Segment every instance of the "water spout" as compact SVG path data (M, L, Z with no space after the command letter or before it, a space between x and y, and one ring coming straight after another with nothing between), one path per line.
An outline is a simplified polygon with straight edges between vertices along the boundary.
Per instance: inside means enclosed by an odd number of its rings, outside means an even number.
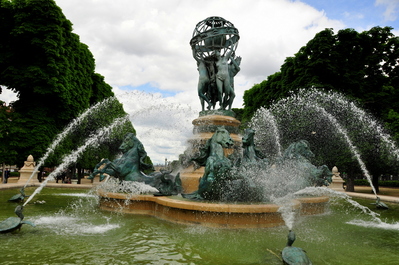
M317 106L315 106L316 109L321 112L324 116L328 118L329 120L334 126L343 136L350 149L357 160L361 168L369 183L372 188L374 194L377 196L377 193L372 181L371 177L367 169L365 164L361 158L360 154L357 148L352 142L348 135L347 131L340 125L336 118L331 115L331 114L327 113L325 109L321 107Z
M110 132L117 127L128 121L128 114L124 117L115 119L113 123L107 127L103 128L99 130L86 140L85 144L81 146L77 149L70 153L68 156L64 157L63 161L41 184L26 201L23 206L27 205L36 194L40 193L41 190L46 186L48 181L52 180L66 168L71 164L75 162L79 157L88 147L96 145L109 138Z
M74 130L83 120L94 112L105 106L106 106L112 102L118 100L114 97L110 97L96 104L89 108L67 125L67 127L60 133L59 133L51 144L47 149L45 153L39 160L31 175L30 176L24 186L24 188L26 188L30 181L45 161L54 151L61 141L63 141L67 135L73 132Z

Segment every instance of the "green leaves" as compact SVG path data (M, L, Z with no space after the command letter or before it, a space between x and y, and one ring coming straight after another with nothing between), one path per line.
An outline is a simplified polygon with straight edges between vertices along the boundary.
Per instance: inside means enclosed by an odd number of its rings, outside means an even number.
M264 82L255 85L244 93L244 105L243 118L246 122L253 116L256 110L262 107L270 107L274 102L287 97L291 94L295 94L301 89L306 89L310 92L312 87L322 88L327 91L339 91L349 98L359 103L370 113L385 123L386 128L390 129L395 139L399 141L399 38L392 33L390 27L375 27L367 31L359 33L352 29L344 29L335 34L332 29L326 29L320 32L292 57L288 57L277 73L268 77ZM362 156L371 172L378 177L381 173L389 171L393 172L398 170L392 168L398 163L392 161L380 141L375 139L375 133L369 133L365 127L360 129L358 124L349 124L356 121L347 115L340 122L344 124L347 129L351 125L349 130L351 138L362 152ZM353 172L356 165L348 152L337 146L333 147L329 145L330 150L340 150L335 153L324 151L320 152L325 160L332 163L340 163L342 169ZM282 125L290 129L295 129L296 136L311 119L293 116L292 122L286 122ZM318 141L328 139L332 134L322 135ZM335 141L330 140L320 146L324 148ZM322 106L327 107L333 104L326 103ZM322 132L322 129L314 131Z
M359 33L352 29L344 29L335 34L332 29L326 29L316 34L314 38L308 42L306 46L302 47L294 57L288 57L278 73L270 76L264 81L244 93L244 119L249 119L257 109L263 106L268 107L274 101L285 97L301 88L321 87L327 90L339 91L347 95L351 98L356 98L361 102L379 118L383 118L387 112L386 108L390 105L397 105L398 95L394 91L399 88L399 69L398 65L399 55L399 38L393 35L390 27L375 27L367 31Z
M36 158L40 158L54 137L73 119L92 105L108 97L113 96L112 89L105 81L103 77L95 72L95 64L93 56L87 45L80 42L79 36L72 32L72 24L65 16L53 0L0 0L0 85L19 93L19 99L14 103L12 129L8 128L8 134L10 141L6 142L1 152L14 152L19 154L9 163L22 163L30 153ZM111 114L110 118L119 117L125 113L120 103ZM72 146L78 142L71 141ZM76 140L81 136L75 135ZM65 149L60 153L68 151Z

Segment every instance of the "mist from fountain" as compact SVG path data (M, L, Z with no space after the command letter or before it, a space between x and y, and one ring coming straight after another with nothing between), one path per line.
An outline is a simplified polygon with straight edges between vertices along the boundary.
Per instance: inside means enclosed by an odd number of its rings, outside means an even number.
M23 187L26 188L30 181L49 156L53 153L57 146L70 134L90 115L92 115L97 111L101 111L105 107L106 107L113 102L117 102L116 97L109 97L87 109L80 115L69 123L64 129L61 133L59 133L47 149L45 153L39 160L32 173Z
M315 109L319 110L322 114L328 118L329 120L334 126L343 136L345 140L351 151L357 160L361 169L363 173L366 177L372 188L374 194L377 196L377 193L372 181L370 174L367 169L365 164L361 158L360 154L356 146L353 144L346 131L331 114L327 113L325 109L320 107L315 106Z
M374 194L377 196L370 174L362 158L359 150L351 138L353 132L349 135L347 128L360 131L364 134L381 139L383 146L399 161L399 151L391 137L384 130L377 120L339 93L335 92L327 92L313 88L308 90L302 90L298 93L274 103L269 109L261 108L256 112L249 126L256 129L255 142L271 159L275 159L281 156L280 148L274 146L281 146L281 138L287 142L286 138L297 140L303 138L304 134L296 135L296 129L301 132L307 130L307 136L311 137L317 133L324 137L327 133L338 135L337 140L342 139L358 163L361 170L369 182ZM263 185L265 194L269 194L270 201L281 206L279 210L287 227L291 230L294 226L296 214L292 206L292 201L297 196L308 194L314 196L321 196L326 195L332 198L336 197L343 198L366 214L372 217L372 221L353 220L351 224L367 226L382 227L389 229L398 229L399 223L390 224L383 222L378 218L378 214L350 199L346 194L327 189L314 187L302 189L300 182L299 172L295 172L295 168L288 168L282 169L275 169L276 172L271 171L261 176L257 183ZM276 153L270 155L271 151Z
M319 129L318 133L322 134L322 137L327 134L341 134L339 138L343 140L357 161L361 170L372 188L374 194L377 196L377 194L370 175L358 149L349 135L346 127L359 131L363 134L380 138L388 151L398 159L399 151L389 134L385 133L381 125L370 115L345 98L342 94L335 92L327 92L313 88L308 90L303 90L296 94L281 100L272 105L269 109L263 109L258 110L250 124L257 129L256 142L261 148L271 146L271 143L280 141L280 138L286 136L291 139L295 139L295 128L287 127L294 123L300 131L308 130L308 137L312 137L312 134L316 134L314 127ZM300 116L304 116L307 121L303 125ZM268 129L274 133L271 134L265 133ZM320 131L322 126L326 132ZM309 126L309 128L303 128L300 126ZM344 121L346 126L342 125L342 121ZM271 121L265 121L267 117ZM352 136L354 131L351 131ZM288 120L293 122L286 122Z
M123 117L115 119L112 124L104 128L99 129L98 131L94 133L87 139L86 138L85 144L73 151L68 155L63 158L63 162L47 177L33 193L25 202L23 206L27 205L32 199L37 194L46 186L48 181L54 180L56 176L60 174L71 164L77 161L80 156L88 147L92 147L97 146L109 138L112 131L128 121L128 116Z
M392 222L394 223L385 222L380 218L380 214L373 211L369 208L360 204L352 199L350 196L344 193L333 190L326 187L308 187L304 189L294 193L295 196L328 196L330 199L330 203L334 203L334 200L343 199L351 205L354 209L358 210L365 215L370 217L370 221L360 219L356 219L346 222L348 224L360 226L369 227L379 228L391 230L399 230L399 222Z
M147 194L151 194L159 191L155 188L142 182L132 181L119 181L118 179L114 178L109 178L109 179L101 183L95 187L95 190L101 190L105 192L112 193L124 193L134 195Z
M265 108L261 107L259 111L257 111L248 126L256 131L256 135L258 139L263 139L270 138L274 139L274 146L262 146L264 142L262 141L257 141L257 146L261 147L262 149L266 150L270 153L271 149L275 148L277 157L281 157L282 153L281 148L282 150L281 144L280 135L277 122L274 116L270 110ZM265 128L270 128L270 130L265 130Z
M110 195L108 194L117 193L122 193L125 195L125 199L120 202L116 202L113 206L114 212L123 213L125 208L132 203L134 203L132 199L136 196L144 194L146 195L150 194L151 195L159 191L155 188L142 182L130 181L121 181L118 179L110 177L92 189L90 192L98 198L99 191L105 196L101 197L105 200L110 200L106 198Z
M261 185L265 194L265 200L282 206L280 210L288 228L292 229L295 218L295 212L292 208L291 202L294 198L288 194L295 192L304 188L305 184L298 169L288 166L277 169L272 167L268 171L263 170L271 165L259 163L259 167L253 167L244 172L239 173L257 176L263 176L254 181L257 185ZM290 99L285 99L276 103L269 109L262 109L258 111L251 122L251 125L257 130L256 137L258 142L274 142L275 157L281 157L281 149L279 125L279 117L273 114L277 108L286 112L292 112L288 103ZM301 96L296 95L294 100L290 100L296 102L296 108L299 106L314 110L329 120L330 123L334 125L335 130L341 133L362 167L363 171L371 183L370 177L366 168L355 145L351 141L347 133L335 117L322 107L317 104L323 98L322 102L328 101L324 98L327 94L316 90L314 93L305 93ZM100 143L103 138L101 131L88 140L85 144L70 154L65 160L46 180L35 192L31 197L40 192L49 180L51 180L77 158L88 146ZM122 192L133 195L136 194L142 194L154 192L153 188L144 184L142 185L127 183L121 185L116 181L109 181L99 186L108 192ZM147 120L149 116L158 114L166 109L171 109L177 113L181 113L182 107L179 105L171 105L166 102L159 104L152 103L150 106L133 112L129 119L134 120L143 118ZM78 125L79 121L75 121L62 135L65 135L73 130L73 127ZM309 97L319 98L319 101L315 100L309 105ZM355 108L358 113L363 115L363 121L367 114ZM339 98L340 105L343 105L343 99ZM335 97L342 97L339 94L333 95ZM272 141L264 139L272 137ZM60 136L56 139L61 139L65 136ZM187 117L185 112L182 117ZM177 126L170 123L169 126ZM24 205L25 205L31 200L29 199ZM280 108L283 103L284 108ZM389 139L387 135L384 139ZM262 147L267 148L267 144ZM188 123L183 120L182 123ZM350 103L346 102L346 106ZM353 104L350 108L354 108ZM84 119L80 117L78 120Z

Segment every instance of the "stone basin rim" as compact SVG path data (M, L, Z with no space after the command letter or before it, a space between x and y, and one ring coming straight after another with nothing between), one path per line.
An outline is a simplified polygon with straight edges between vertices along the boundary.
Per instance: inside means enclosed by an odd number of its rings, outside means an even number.
M142 195L133 195L122 193L108 192L101 190L97 192L100 197L111 199L138 201L148 201L157 203L157 204L173 208L197 211L215 212L236 213L258 213L277 212L281 206L276 204L269 203L259 204L249 204L219 203L178 200L164 196ZM292 206L295 210L300 208L302 204L312 204L325 203L329 201L328 196L322 196L318 197L310 197L294 199L292 201Z

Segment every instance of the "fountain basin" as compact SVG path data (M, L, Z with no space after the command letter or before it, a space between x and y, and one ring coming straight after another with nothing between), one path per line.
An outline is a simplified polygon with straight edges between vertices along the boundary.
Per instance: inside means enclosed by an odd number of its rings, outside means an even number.
M119 211L125 213L151 215L174 223L200 225L208 227L227 228L259 228L274 227L284 225L284 221L278 210L281 206L274 204L251 204L198 202L177 198L148 195L135 195L120 193L112 193L103 191L99 191L100 201L99 206L102 210L111 211ZM300 215L307 215L323 213L328 205L329 197L316 197L314 198L303 198L292 201L292 208Z
M14 234L0 234L0 243L2 247L1 265L28 264L192 264L218 265L223 264L259 264L282 265L279 254L286 244L287 228L283 226L261 229L218 229L192 225L181 225L146 215L116 214L98 209L97 198L90 197L65 196L65 194L75 195L84 193L81 189L73 189L70 183L68 188L45 188L24 209L25 218L34 222L36 227L25 226ZM343 199L336 203L330 197L329 209L325 214L314 216L303 216L295 224L294 230L297 234L296 246L305 249L314 264L332 264L336 265L379 264L390 264L398 258L399 230L360 226L346 223L355 219L368 220ZM0 221L15 215L14 211L16 204L6 201L19 189L4 189L8 184L0 186ZM388 204L393 210L385 211L378 211L383 219L391 220L395 223L399 222L399 204ZM23 251L29 255L15 255L15 245L23 246ZM361 199L359 203L368 207L373 200ZM26 193L31 195L34 189L27 187ZM47 201L43 205L35 201ZM375 255L381 252L385 255ZM276 255L267 250L272 250Z

